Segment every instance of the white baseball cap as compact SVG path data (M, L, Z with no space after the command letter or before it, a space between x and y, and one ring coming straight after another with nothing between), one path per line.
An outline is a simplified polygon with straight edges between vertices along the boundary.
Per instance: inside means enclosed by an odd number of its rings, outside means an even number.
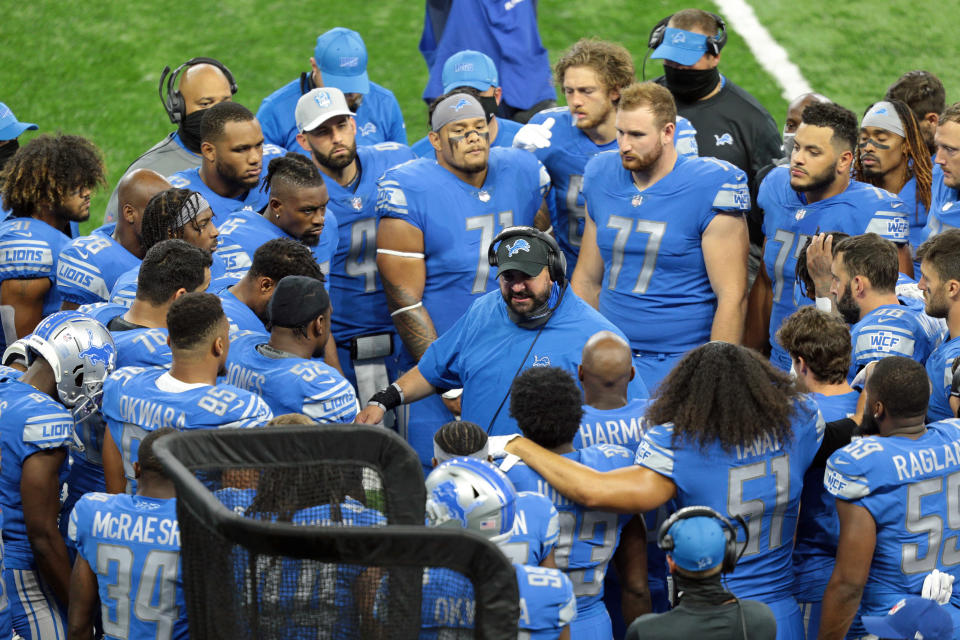
M348 108L343 91L334 87L323 87L314 89L299 98L295 112L296 125L300 133L312 131L331 118L344 115L349 116L355 115Z

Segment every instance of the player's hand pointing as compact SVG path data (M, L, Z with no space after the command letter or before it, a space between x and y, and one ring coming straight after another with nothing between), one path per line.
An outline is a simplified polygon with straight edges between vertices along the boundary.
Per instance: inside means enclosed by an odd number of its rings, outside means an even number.
M550 117L545 120L542 124L526 124L516 133L512 143L513 147L531 151L549 147L551 144L550 139L552 135L551 129L555 122L554 118Z

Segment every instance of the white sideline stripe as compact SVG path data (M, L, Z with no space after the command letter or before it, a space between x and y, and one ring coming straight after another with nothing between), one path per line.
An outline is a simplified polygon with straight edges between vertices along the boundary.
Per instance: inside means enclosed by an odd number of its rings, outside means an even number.
M751 6L744 0L714 0L727 24L735 30L743 37L752 53L762 68L772 76L782 88L781 95L789 101L804 93L814 92L812 87L803 76L799 68L791 62L785 49L776 41L759 21Z

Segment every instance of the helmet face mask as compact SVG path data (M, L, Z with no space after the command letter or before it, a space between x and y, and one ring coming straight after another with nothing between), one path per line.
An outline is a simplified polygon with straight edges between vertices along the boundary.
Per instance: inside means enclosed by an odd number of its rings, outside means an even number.
M427 498L426 511L429 526L469 529L499 544L511 536L516 511L517 493L509 479L498 469L487 462L469 458L455 458L438 465L426 479Z
M83 314L73 311L55 313L45 318L25 340L28 366L39 356L46 360L52 368L60 402L74 413L75 419L80 423L98 410L103 382L116 366L116 349L109 331L99 322Z

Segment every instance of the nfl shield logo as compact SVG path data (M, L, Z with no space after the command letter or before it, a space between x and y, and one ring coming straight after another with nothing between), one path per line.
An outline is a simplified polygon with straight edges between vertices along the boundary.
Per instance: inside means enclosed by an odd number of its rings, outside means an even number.
M485 190L480 190L482 191L479 191L477 196L480 201L483 202L487 202L491 199L491 195Z
M351 204L354 210L358 211L362 210L362 198L358 196L351 199Z
M803 219L804 218L806 214L806 210L802 208L796 211L795 216L795 220L799 221Z
M641 205L643 201L643 196L639 194L636 194L632 199L631 203L633 207L637 207Z

